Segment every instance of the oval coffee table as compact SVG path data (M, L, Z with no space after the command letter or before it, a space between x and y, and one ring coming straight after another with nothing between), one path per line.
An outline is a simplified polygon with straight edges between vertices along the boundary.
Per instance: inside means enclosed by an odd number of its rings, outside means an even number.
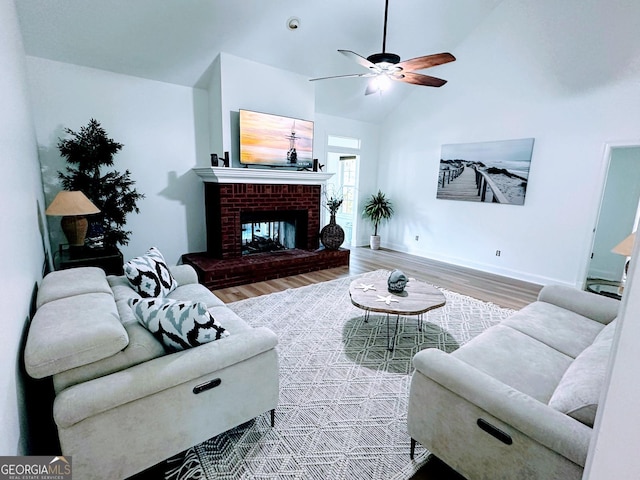
M432 285L422 281L410 279L402 293L399 294L388 292L387 277L382 277L371 275L366 275L350 283L349 291L352 304L365 311L365 321L367 323L371 312L385 313L387 322L387 340L388 350L393 351L400 315L407 316L418 315L418 330L422 329L423 314L429 311L444 305L446 300L442 292ZM390 334L389 315L396 314L395 330L392 338Z

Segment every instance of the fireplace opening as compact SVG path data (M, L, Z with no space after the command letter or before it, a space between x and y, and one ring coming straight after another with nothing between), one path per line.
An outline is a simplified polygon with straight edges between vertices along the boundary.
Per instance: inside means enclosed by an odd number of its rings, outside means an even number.
M296 248L300 248L306 236L306 211L271 211L267 212L241 212L241 255L248 255L258 253L274 252Z
M295 248L295 225L290 222L281 221L279 222L251 222L242 224L242 255L257 253L270 252Z

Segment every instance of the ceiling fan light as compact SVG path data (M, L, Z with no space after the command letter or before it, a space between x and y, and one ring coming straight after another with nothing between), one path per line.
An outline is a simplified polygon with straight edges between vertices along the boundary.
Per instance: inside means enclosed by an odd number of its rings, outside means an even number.
M391 80L386 74L381 74L371 79L369 85L371 90L377 91L381 93L387 90L391 85Z

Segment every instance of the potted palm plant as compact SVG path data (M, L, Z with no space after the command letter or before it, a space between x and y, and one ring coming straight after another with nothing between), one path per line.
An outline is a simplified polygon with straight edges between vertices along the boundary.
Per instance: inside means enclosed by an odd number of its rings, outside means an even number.
M363 207L363 216L373 223L374 227L374 233L370 238L370 245L371 249L376 250L380 248L380 237L378 234L378 227L382 222L391 218L394 212L391 201L379 190L377 194L372 194Z

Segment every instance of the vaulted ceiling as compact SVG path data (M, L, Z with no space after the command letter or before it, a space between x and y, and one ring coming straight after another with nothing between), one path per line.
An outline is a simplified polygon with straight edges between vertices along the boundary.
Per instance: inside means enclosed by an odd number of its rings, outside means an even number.
M38 57L192 87L206 86L208 68L219 53L223 52L299 74L309 78L364 72L363 68L338 53L338 49L351 50L365 56L382 51L384 0L25 0L18 0L17 5L26 53ZM386 51L398 54L403 60L427 54L449 51L455 55L455 48L502 0L390 0ZM431 88L395 83L391 92L364 97L366 78L328 80L316 82L316 112L374 122L382 121L392 108L413 90ZM450 80L455 79L455 62L430 69L426 73ZM291 31L287 26L290 17L300 18L300 27Z

